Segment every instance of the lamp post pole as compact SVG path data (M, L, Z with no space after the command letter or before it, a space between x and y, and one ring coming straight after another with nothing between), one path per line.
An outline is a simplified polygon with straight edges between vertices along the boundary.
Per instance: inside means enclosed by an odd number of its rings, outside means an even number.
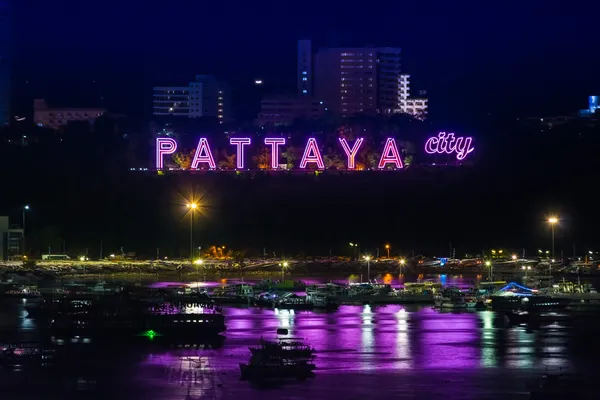
M26 255L27 251L26 244L26 212L30 209L29 205L24 205L22 211L22 227L23 231L22 236L22 245L23 249L22 250L23 256Z

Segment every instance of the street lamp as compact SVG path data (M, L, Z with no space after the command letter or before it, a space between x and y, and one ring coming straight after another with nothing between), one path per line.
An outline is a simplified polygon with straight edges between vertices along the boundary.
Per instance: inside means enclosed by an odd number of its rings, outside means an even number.
M549 219L548 217L548 223L549 223L551 227L552 241L552 259L556 258L555 257L555 239L554 228L555 226L558 222L558 218L553 216L552 215ZM550 265L549 270L550 276L552 276L552 261L548 264Z
M22 241L23 250L22 252L24 256L27 252L26 247L25 235L26 219L26 212L30 210L30 206L29 205L25 205L23 206L22 215L22 227L23 231L22 236Z
M492 282L493 280L493 266L491 261L487 260L486 262L485 260L485 266L489 268L489 281Z
M400 273L402 273L402 269L406 263L406 260L405 259L401 259L399 260L400 268Z
M193 260L193 254L194 256L193 247L193 219L194 213L199 207L197 203L195 202L191 202L186 204L187 207L190 211L190 260Z
M387 251L387 257L389 260L390 256L390 246L391 245L387 244L386 243L385 248Z
M285 271L285 270L289 265L290 264L286 261L283 262L279 264L282 268L282 283L285 279L284 277Z
M369 256L364 256L364 258L367 262L368 271L367 272L367 281L370 282L370 263L371 257Z

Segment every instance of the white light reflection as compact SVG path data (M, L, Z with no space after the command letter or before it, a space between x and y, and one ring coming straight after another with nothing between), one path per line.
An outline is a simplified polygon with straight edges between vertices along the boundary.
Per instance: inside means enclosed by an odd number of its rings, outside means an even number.
M361 315L361 351L366 352L373 351L374 335L374 329L372 320L373 316L371 306L367 304L368 305L364 305ZM362 367L367 370L375 369L375 363L373 359L371 361L372 355L368 354L363 354L362 356L363 360Z
M494 312L490 311L484 311L479 313L479 317L481 318L483 324L481 342L481 365L484 367L496 367L498 363L495 354L495 331L493 325Z
M510 343L514 343L513 348L508 348L506 352L507 354L507 360L506 364L508 368L528 369L532 368L534 364L535 344L535 333L528 333L526 329L522 328L517 328L509 331L508 338Z
M277 309L277 307L274 311L279 323L279 328L290 328L294 325L295 311L293 310Z
M409 335L408 324L409 314L402 307L395 315L397 319L397 327L396 350L396 358L398 359L395 364L395 367L401 369L408 369L412 368L412 358L409 340Z

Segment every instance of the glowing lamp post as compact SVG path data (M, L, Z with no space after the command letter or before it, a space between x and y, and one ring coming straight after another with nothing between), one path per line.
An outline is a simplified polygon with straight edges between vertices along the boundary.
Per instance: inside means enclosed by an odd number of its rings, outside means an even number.
M30 206L29 205L25 205L24 207L23 205L22 216L22 226L23 230L22 237L22 241L23 250L22 252L25 256L27 252L26 247L25 236L26 216L26 212L30 210Z
M492 262L488 260L489 261L485 261L485 266L489 268L489 281L492 282L493 280L493 267Z
M193 249L193 219L195 211L199 208L198 204L194 202L191 202L186 204L187 208L189 209L190 217L190 259L193 263L193 258L194 254Z
M402 273L402 270L406 263L406 260L404 259L400 259L399 261L400 269L400 273Z
M282 283L285 279L284 277L285 275L285 269L288 268L289 264L287 261L285 261L279 264L282 268Z
M390 256L390 246L391 245L387 244L386 243L385 248L387 251L387 257L389 260Z
M366 260L367 264L367 281L370 282L370 263L371 257L369 256L365 256L364 259Z
M556 258L555 257L555 236L554 232L555 226L558 222L558 218L556 217L551 217L549 218L548 219L548 223L549 223L551 227L552 245L552 259ZM552 260L549 264L549 271L551 277L552 275Z

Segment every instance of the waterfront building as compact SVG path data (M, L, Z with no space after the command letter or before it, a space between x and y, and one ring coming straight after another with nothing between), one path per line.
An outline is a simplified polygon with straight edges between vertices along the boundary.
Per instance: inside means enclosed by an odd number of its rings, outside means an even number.
M95 119L106 113L106 110L102 108L49 108L45 100L41 99L34 99L34 122L39 126L54 129L58 129L73 121L88 121L91 125L95 120Z
M261 110L257 120L258 126L282 126L291 125L296 119L303 118L310 119L322 117L326 109L324 103L311 97L301 96L291 96L279 95L277 96L271 96L263 98L261 102Z
M216 117L220 123L228 122L232 120L231 92L229 86L225 83L217 80L214 76L208 75L197 75L195 81L186 86L161 86L153 88L153 115L158 116L171 116L189 118Z
M9 223L9 216L0 216L0 260L5 260L9 257L15 255L23 254L22 248L23 238L23 231L22 227L18 228L11 227Z
M4 0L0 0L0 126L7 124L10 119L10 82L11 70L10 65L11 45L11 28L10 11L8 2Z

